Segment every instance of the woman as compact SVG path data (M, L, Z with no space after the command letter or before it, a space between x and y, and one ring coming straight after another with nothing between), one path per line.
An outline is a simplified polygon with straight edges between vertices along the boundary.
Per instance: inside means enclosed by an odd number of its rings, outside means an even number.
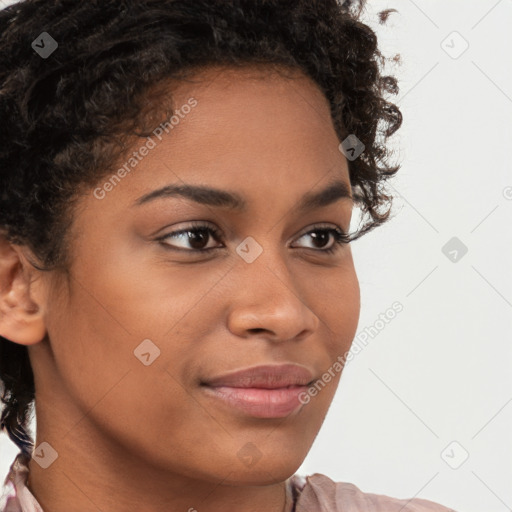
M333 0L237 0L217 2L177 0L104 1L26 0L0 12L0 109L1 257L0 376L4 384L2 426L21 450L5 482L3 511L189 510L342 511L370 510L447 511L446 507L421 499L403 500L361 492L354 484L335 482L320 473L305 478L295 474L308 452L331 404L359 317L359 287L349 243L387 220L390 197L383 192L382 182L399 169L389 163L385 142L401 125L401 112L384 97L397 92L396 79L381 74L381 58L373 31L358 20L362 6ZM353 206L360 207L367 220L356 233L349 234ZM32 404L38 420L35 444L27 429Z

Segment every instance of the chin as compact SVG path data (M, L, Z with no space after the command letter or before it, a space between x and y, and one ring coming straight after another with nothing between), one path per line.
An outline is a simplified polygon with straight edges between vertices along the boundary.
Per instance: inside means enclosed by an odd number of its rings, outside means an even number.
M262 457L251 465L249 464L245 467L237 461L234 465L232 474L223 482L233 485L251 485L260 486L273 484L284 481L296 473L305 458L296 456L290 457L290 453L281 455L275 453L266 457Z

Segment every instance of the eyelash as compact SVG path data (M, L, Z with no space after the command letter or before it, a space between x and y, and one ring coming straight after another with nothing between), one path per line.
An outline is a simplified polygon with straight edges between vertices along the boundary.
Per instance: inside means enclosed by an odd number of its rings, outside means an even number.
M213 237L217 242L221 238L222 234L217 228L206 224L197 223L193 223L186 228L166 234L166 235L157 239L159 241L167 247L165 249L193 253L208 253L215 250L220 249L220 247L213 247L205 249L187 249L171 247L170 245L165 242L166 239L173 238L185 233L204 231L214 236ZM349 243L350 243L350 237L340 228L330 228L319 226L314 226L311 230L303 234L300 238L315 232L327 232L333 234L335 244L328 249L309 249L314 251L329 254L333 254L342 248L340 247Z

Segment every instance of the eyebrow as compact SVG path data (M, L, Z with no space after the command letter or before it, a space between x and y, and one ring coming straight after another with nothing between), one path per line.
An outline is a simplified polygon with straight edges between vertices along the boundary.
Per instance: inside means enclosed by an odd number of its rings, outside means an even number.
M243 212L247 211L247 203L245 199L236 192L228 191L205 186L192 185L188 184L180 185L173 184L155 190L144 195L137 199L132 206L139 206L159 198L179 197L183 197L198 203L214 207L225 208L236 211ZM342 199L348 199L352 201L352 196L350 192L350 188L344 181L336 180L329 184L326 188L316 192L308 192L302 197L300 203L294 208L299 212L303 212L328 206Z

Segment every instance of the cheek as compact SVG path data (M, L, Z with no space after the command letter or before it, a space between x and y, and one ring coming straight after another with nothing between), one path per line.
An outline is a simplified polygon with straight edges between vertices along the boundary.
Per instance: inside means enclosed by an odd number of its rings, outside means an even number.
M173 331L166 340L152 334L157 329L137 331L135 317L137 297L130 298L125 304L126 309L108 308L126 299L128 287L121 293L112 280L101 283L98 279L88 282L88 291L74 283L71 296L59 311L51 311L47 325L52 347L54 361L52 382L65 391L76 415L69 419L69 442L81 442L90 421L106 436L143 457L156 461L172 453L176 443L186 446L191 435L190 424L203 425L209 418L182 386L182 367L187 367L185 360L190 349L186 343L168 343L173 336ZM146 366L133 352L145 338L152 338L161 354ZM172 317L161 318L162 330L172 327ZM141 301L139 312L142 316L154 306ZM178 311L176 315L177 320L184 316Z
M173 327L197 305L208 290L214 286L221 275L214 271L202 272L199 280L197 272L189 268L168 262L157 251L138 242L133 244L126 240L121 241L115 240L109 245L83 254L73 269L75 280L72 284L80 296L74 302L83 301L89 306L87 314L96 321L98 333L119 332L131 339L130 346L147 338L155 337L167 339ZM79 309L83 308L82 304L75 305Z
M351 264L347 269L342 270L322 281L317 281L315 285L317 290L314 310L321 320L320 329L324 330L329 353L334 362L337 356L348 350L355 336L360 314L360 291L359 282L354 268Z
M173 269L161 262L151 267L135 264L126 257L98 252L94 255L90 253L80 259L73 268L70 293L60 290L50 303L55 305L49 313L47 325L57 372L83 409L93 408L107 393L111 396L134 378L137 383L138 376L152 375L159 385L162 401L169 403L169 394L176 396L180 388L173 376L180 382L195 357L189 340L197 338L201 326L213 323L207 314L216 308L205 307L205 301L210 304L205 294L215 286L221 275L215 271L201 274L201 279L194 279L191 271L185 273L182 269ZM136 386L116 402L133 411L135 404L147 401L148 391ZM141 360L148 351L151 364L146 367ZM158 408L158 393L155 393L155 407ZM201 321L197 322L198 312L201 312ZM146 383L151 390L151 379Z

